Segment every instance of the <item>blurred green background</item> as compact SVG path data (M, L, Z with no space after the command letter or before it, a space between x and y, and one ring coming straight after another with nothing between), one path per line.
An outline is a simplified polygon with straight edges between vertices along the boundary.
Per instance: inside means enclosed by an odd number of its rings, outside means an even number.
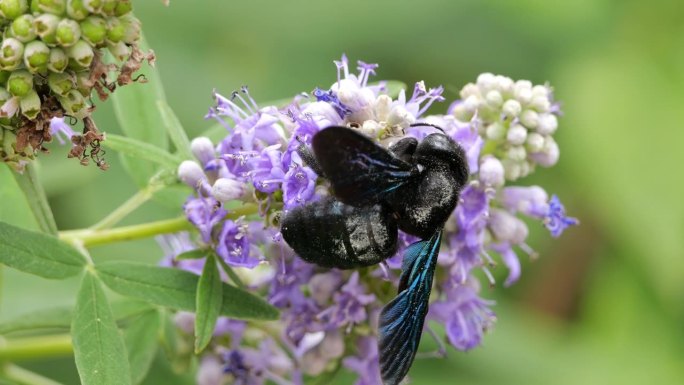
M353 60L381 63L377 78L445 86L448 101L457 98L458 89L486 71L553 85L564 112L556 138L561 148L561 160L553 170L540 169L520 184L539 184L561 196L569 213L583 222L554 241L538 223L531 223L531 244L542 256L536 261L523 260L523 278L513 289L484 289L483 296L497 300L498 324L484 339L484 346L466 354L450 349L448 360L418 359L411 373L414 384L681 384L684 373L684 257L681 238L684 233L684 150L684 2L679 0L623 1L616 0L420 1L287 1L173 0L168 8L155 1L134 1L135 12L142 21L147 40L157 53L157 61L168 99L192 138L212 124L203 120L214 88L226 94L246 83L255 98L263 102L330 85L335 79L334 61L344 52ZM93 167L84 168L62 156L67 150L53 146L53 154L41 157L40 171L61 230L90 226L137 190L115 155L108 155L112 168L104 173ZM4 269L0 313L6 317L50 304L72 304L78 280L48 281ZM0 219L31 228L32 224L5 167L0 167ZM95 259L126 258L154 262L163 255L152 239L92 249ZM68 358L21 363L67 384L78 382L73 364ZM178 207L152 202L123 222L129 224L177 216ZM103 131L119 133L110 103L99 103L95 118ZM161 363L146 384L193 383L190 379L173 378ZM421 350L433 349L435 344L426 337ZM504 277L506 272L500 266L497 276ZM433 111L446 110L446 103Z

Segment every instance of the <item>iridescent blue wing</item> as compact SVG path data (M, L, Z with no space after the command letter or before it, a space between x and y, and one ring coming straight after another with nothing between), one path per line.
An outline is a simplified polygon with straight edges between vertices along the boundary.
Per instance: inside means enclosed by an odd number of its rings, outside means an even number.
M313 137L312 144L316 159L326 177L330 181L335 196L344 203L355 206L363 206L379 202L384 196L405 183L418 174L417 168L393 155L390 151L378 145L362 134L350 128L334 126L320 131Z
M415 357L419 344L428 307L434 271L438 255L441 238L441 229L438 229L429 239L417 242L409 246L404 253L399 288L399 294L388 304L382 310L379 322L379 356L381 376L385 385L396 385L405 377Z

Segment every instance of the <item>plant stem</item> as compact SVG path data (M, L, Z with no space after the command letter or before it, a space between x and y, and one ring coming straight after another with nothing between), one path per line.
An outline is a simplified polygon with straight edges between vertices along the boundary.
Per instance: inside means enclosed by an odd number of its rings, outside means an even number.
M0 360L8 359L13 361L31 359L53 357L63 357L73 354L71 338L70 334L63 334L59 335L51 335L21 338L6 340L0 345Z
M91 227L92 230L100 230L113 227L116 224L129 214L146 202L154 195L154 193L162 189L167 186L161 184L150 184L135 194L103 219Z
M5 364L0 371L0 377L11 381L19 385L62 385L62 384L33 372L12 364Z
M43 232L55 235L57 234L57 227L51 210L49 206L45 192L38 180L34 165L29 162L25 167L24 172L21 174L15 171L11 171L17 183L22 190L40 228Z
M84 229L59 232L59 236L62 240L85 247L95 246L117 242L145 238L157 235L190 230L194 228L184 215L177 218L136 225L126 226L110 229ZM255 204L244 204L244 205L231 211L225 218L236 219L242 216L252 215L257 212L258 208Z
M193 229L193 225L183 216L174 219L164 220L136 225L120 227L112 229L94 230L90 229L60 232L60 238L71 243L79 243L86 247L94 246L111 243L145 238L161 234L170 233Z

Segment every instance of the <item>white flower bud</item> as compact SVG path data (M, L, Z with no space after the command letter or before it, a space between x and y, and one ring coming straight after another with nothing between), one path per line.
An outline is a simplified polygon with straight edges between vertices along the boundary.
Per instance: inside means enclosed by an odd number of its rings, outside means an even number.
M408 128L411 124L415 122L415 118L405 107L398 105L391 109L391 111L388 117L387 122L388 127L393 128L398 127L402 129Z
M532 159L540 165L544 167L548 167L552 166L556 164L559 158L559 149L557 144L553 138L547 135L544 142L544 149L540 152L531 154Z
M504 173L504 168L501 162L497 158L488 155L484 157L480 165L479 172L479 181L486 186L499 187L503 186L505 182Z
M520 145L524 144L527 136L527 130L522 125L516 124L509 128L507 135L507 141L514 145Z
M537 111L542 113L547 112L550 110L551 105L550 101L547 97L539 96L534 96L531 101L530 100L529 106Z
M206 137L197 137L191 141L190 147L193 154L200 162L201 164L205 165L216 158L214 146L210 139Z
M187 160L182 162L179 166L178 171L178 176L181 181L189 186L193 188L198 188L202 180L206 179L204 172L200 166L194 161Z
M485 132L487 139L494 140L499 140L503 138L505 134L505 128L501 123L497 121L486 126Z
M517 117L520 113L522 108L520 102L516 101L518 100L511 99L509 100L508 100L503 104L502 111L507 117L512 117L510 118Z
M240 182L233 179L224 178L220 178L215 181L213 186L211 192L214 198L220 202L224 203L229 201L234 200L242 196L244 192L244 184Z
M521 161L525 160L527 154L525 148L521 146L513 146L508 149L507 153L507 157L512 160L520 162Z
M375 102L374 108L375 112L375 117L380 121L385 121L388 119L391 108L392 99L387 95L382 94L378 96Z
M505 178L508 180L515 181L520 177L521 173L521 168L520 164L510 159L504 159L502 163L503 163L505 172Z
M527 161L524 161L520 163L520 177L524 177L530 174L533 170L533 164Z
M526 128L530 129L534 129L537 128L539 115L536 111L527 109L522 112L520 116L520 121Z
M550 90L548 86L544 85L535 85L532 89L533 96L536 97L542 97L548 99L549 99L550 95Z
M503 103L503 98L500 92L496 90L491 90L486 94L485 98L488 105L492 107L500 107Z
M471 120L473 116L474 115L472 111L468 111L464 103L460 103L454 107L452 114L458 120L462 122L467 122Z
M532 83L527 80L519 80L515 83L514 90L514 97L522 104L526 104L530 102L533 96L532 91Z
M464 100L463 104L467 111L475 113L474 112L479 108L480 104L480 97L473 95L471 95Z
M359 129L363 134L369 137L373 138L377 137L379 132L382 127L377 121L373 120L366 120Z
M514 87L514 83L511 78L504 76L500 75L496 77L497 88L505 98L510 98L513 94Z
M519 244L525 241L529 232L524 222L515 216L506 211L498 209L492 209L490 212L490 217L489 226L494 236L498 241L509 242L512 244Z
M478 76L477 80L477 84L480 88L486 92L495 88L496 86L496 77L491 73L483 73Z
M543 149L544 143L544 138L541 134L534 132L528 134L526 141L526 147L530 153L534 153L539 152Z
M460 92L460 98L464 100L471 96L479 96L480 94L480 90L478 86L472 83L469 83L464 86Z
M558 122L557 117L553 114L541 114L539 118L537 130L540 134L545 135L550 135L554 133L558 127Z

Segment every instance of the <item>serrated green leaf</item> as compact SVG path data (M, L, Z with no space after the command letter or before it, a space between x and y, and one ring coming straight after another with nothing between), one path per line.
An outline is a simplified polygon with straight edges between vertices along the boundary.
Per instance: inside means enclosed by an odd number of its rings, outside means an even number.
M119 125L127 137L133 138L164 150L168 148L168 137L161 124L162 119L156 104L158 100L166 100L160 77L157 70L146 63L135 73L144 75L146 83L138 82L119 88L110 96ZM153 163L141 161L124 155L122 160L129 174L139 186L144 186L149 179L156 171L158 167ZM141 49L146 50L150 47L142 39L141 44Z
M177 260L200 259L203 258L207 256L209 252L207 250L203 249L194 249L196 250L191 250L177 255L175 258Z
M210 254L207 258L200 278L198 282L196 297L195 339L195 353L198 354L207 346L211 339L215 325L220 313L222 301L222 280L215 259L214 254Z
M154 310L145 313L136 318L124 331L124 341L127 349L131 372L132 384L139 384L146 376L155 357L158 346L158 335L160 327L160 315L158 311Z
M13 332L38 329L69 329L73 316L73 306L58 306L53 308L42 309L22 314L10 319L0 321L0 334L5 334ZM129 299L115 301L111 303L111 307L114 318L118 321L149 311L151 307L149 303L137 300Z
M120 294L148 301L154 304L181 310L195 311L195 295L199 277L189 272L177 269L153 266L138 263L119 261L113 261L97 265L96 269L106 285ZM221 306L221 315L242 319L262 319L266 320L277 319L279 311L264 300L244 290L222 283L223 299Z
M64 279L81 273L87 262L83 255L68 245L49 235L22 229L0 221L0 263L24 272L51 279Z
M163 100L157 100L157 107L162 118L162 121L170 138L176 149L178 155L183 159L194 159L194 156L191 151L190 146L190 141L179 120L169 105Z
M97 278L88 273L84 275L77 297L71 329L74 352L76 364L82 385L119 384L125 385L131 383L131 374L125 347L122 337L118 330L110 307L100 282Z
M133 158L145 160L154 163L167 169L174 170L177 168L181 161L179 158L160 148L142 141L128 137L112 134L108 134L105 141L102 142L103 145L120 153Z

